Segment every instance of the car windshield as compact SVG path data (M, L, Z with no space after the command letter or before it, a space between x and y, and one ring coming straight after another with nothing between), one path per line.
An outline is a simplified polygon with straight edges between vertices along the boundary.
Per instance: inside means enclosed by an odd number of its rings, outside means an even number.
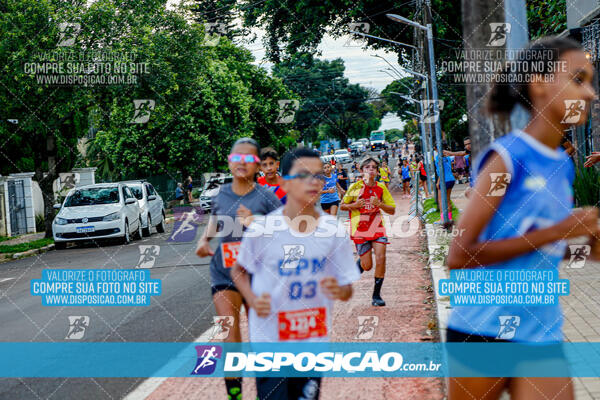
M139 200L143 199L142 185L138 185L132 186L132 185L128 185L128 186L135 197Z
M218 181L210 181L206 183L204 190L210 190L215 188L219 186L219 185Z
M347 150L336 150L336 152L334 153L339 154L346 154L347 152Z
M118 187L96 187L98 188L77 189L67 199L65 203L65 207L71 207L92 205L101 204L108 204L119 203L119 194Z

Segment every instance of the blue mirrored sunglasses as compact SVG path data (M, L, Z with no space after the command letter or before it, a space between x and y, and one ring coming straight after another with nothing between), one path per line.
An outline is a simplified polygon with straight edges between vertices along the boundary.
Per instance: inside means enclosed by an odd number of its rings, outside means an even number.
M326 176L322 174L301 173L297 173L299 174L291 175L287 175L283 176L283 179L288 180L297 179L306 180L310 178L313 178L324 182L326 180Z

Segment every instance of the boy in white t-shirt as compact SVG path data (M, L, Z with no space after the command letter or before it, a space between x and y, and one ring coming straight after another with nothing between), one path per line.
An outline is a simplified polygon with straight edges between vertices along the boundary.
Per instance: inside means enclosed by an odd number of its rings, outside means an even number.
M283 188L287 193L286 205L261 218L256 218L243 237L236 264L231 273L234 283L249 305L249 324L250 342L302 341L328 341L331 330L331 311L334 300L347 301L352 295L351 283L361 278L354 262L351 243L344 227L339 226L336 217L325 214L315 207L323 184L322 163L317 153L309 149L299 148L287 153L282 162ZM320 378L257 378L258 399L318 399Z

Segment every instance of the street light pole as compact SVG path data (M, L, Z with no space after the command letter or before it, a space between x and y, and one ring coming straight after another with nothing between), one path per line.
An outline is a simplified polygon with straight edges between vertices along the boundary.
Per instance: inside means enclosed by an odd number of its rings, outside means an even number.
M422 102L419 101L411 97L405 96L400 93L396 92L388 92L398 96L406 100L415 104L419 104L420 108L420 115L410 112L405 112L411 115L417 116L419 119L419 124L421 135L422 144L424 157L423 156L423 160L427 175L427 182L428 188L432 190L432 182L431 177L433 176L433 172L428 155L430 150L430 145L426 131L423 119L424 113Z
M432 26L430 22L425 26L401 16L393 14L386 14L388 18L398 22L410 25L416 27L425 31L427 36L428 46L430 77L429 81L431 86L432 99L435 122L435 127L436 145L438 153L437 165L439 173L441 205L441 221L445 226L449 221L447 193L445 189L445 173L443 165L443 154L441 128L439 118L438 96L437 83L433 42ZM426 6L430 8L430 0L426 0Z

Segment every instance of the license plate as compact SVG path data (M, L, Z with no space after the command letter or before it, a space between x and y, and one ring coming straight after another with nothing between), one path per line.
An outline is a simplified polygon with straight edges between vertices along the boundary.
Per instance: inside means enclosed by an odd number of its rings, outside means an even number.
M95 231L95 227L93 226L86 226L82 227L77 227L76 230L77 233L90 233Z

